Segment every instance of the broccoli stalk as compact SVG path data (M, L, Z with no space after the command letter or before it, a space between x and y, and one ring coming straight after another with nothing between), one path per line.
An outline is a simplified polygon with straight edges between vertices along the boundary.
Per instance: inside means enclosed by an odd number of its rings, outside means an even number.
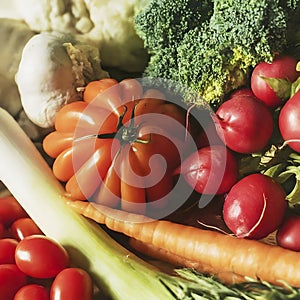
M237 1L229 0L202 1L190 0L180 1L152 0L144 11L139 14L135 20L137 32L144 41L150 55L150 61L145 70L144 75L151 78L161 78L172 81L193 89L214 107L218 107L228 93L235 89L247 84L251 70L258 63L262 61L272 61L276 55L286 51L287 47L288 22L292 13L299 5L299 0L286 2L278 0L241 0Z

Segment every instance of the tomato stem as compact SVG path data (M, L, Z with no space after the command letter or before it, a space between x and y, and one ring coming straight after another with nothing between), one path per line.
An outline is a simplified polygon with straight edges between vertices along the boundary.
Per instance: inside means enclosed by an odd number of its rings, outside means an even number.
M118 122L116 128L116 132L106 133L97 134L93 134L77 138L76 141L77 141L90 138L109 139L113 139L114 138L118 139L121 143L121 145L134 143L135 142L143 144L147 144L151 142L152 138L150 133L150 137L146 140L142 140L144 139L137 138L137 132L140 128L141 124L134 126L134 122L135 110L137 103L136 103L131 113L130 122L128 126L127 127L123 125L123 120L128 109L129 108L125 105L124 104L124 109L118 120Z

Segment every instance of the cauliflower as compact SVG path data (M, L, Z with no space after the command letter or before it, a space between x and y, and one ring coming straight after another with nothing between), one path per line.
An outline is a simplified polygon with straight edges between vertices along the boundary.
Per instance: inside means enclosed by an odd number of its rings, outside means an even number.
M146 4L148 0L54 0L14 0L17 10L17 14L21 16L31 29L38 32L47 31L58 31L84 37L87 43L92 43L100 49L103 66L108 67L112 67L129 72L139 72L143 71L148 61L148 55L143 46L143 42L137 35L134 28L134 17L137 11Z
M19 91L23 108L29 119L35 124L43 128L48 128L53 126L56 113L61 107L67 103L81 99L81 93L78 89L85 86L88 82L102 78L108 77L108 73L101 68L99 51L97 48L84 44L77 40L72 36L54 32L43 32L32 37L25 46L23 50L21 60L15 78Z
M5 109L14 116L22 109L22 107L17 87L14 81L14 77L16 72L17 72L19 63L21 58L22 51L24 46L31 37L35 34L29 29L27 25L20 21L11 19L1 18L0 21L0 35L3 42L0 51L0 62L1 60L0 69L0 107Z

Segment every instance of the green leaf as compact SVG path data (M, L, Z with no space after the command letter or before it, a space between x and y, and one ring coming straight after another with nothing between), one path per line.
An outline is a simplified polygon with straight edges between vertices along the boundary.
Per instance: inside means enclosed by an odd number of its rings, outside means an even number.
M290 98L291 94L291 89L292 85L291 81L285 79L277 78L271 78L263 76L260 76L260 78L261 78L267 82L270 87L281 100L286 100Z

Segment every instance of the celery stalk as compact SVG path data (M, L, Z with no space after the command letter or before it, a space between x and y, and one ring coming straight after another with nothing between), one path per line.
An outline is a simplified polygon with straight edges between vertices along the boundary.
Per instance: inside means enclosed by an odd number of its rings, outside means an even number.
M54 176L51 170L35 146L11 116L4 110L0 108L0 151L1 155L0 174L0 179L46 235L55 239L63 245L68 250L73 263L85 269L91 274L99 288L109 294L112 299L162 299L173 299L173 294L160 282L165 274L161 273L145 262L121 246L97 225L79 215L67 206L64 200L64 189Z

